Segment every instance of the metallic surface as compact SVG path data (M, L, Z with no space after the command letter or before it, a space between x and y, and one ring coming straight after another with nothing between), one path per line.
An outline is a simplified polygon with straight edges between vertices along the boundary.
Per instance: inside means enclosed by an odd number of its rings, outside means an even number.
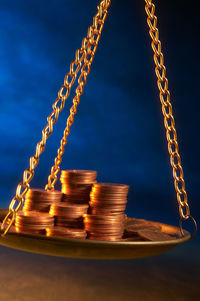
M164 233L172 234L176 234L179 238L170 241L152 242L134 242L130 241L110 242L90 240L68 239L48 237L36 235L22 234L18 234L10 232L5 236L0 238L0 245L25 251L48 255L63 257L96 259L125 259L146 257L159 254L167 251L179 244L188 241L191 236L187 231L184 231L185 237L180 236L180 228L160 223L156 223L161 226ZM4 216L7 214L8 210L0 210L0 220L3 220ZM131 221L131 218L127 219Z

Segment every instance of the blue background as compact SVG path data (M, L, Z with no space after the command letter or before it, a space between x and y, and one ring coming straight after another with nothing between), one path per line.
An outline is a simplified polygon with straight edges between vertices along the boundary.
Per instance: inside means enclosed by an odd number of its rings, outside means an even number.
M169 159L161 110L154 71L154 66L143 1L113 0L91 71L71 132L62 165L62 169L97 169L99 181L128 183L131 187L127 209L129 215L178 225L178 209ZM29 166L29 158L34 154L36 144L41 138L41 132L46 124L46 117L51 113L51 105L57 97L57 93L69 68L70 62L74 59L75 49L79 48L95 13L97 1L87 0L27 0L1 0L0 5L0 180L0 208L7 208L25 169ZM76 260L38 255L0 247L0 301L16 300L61 301L67 299L76 301L122 301L145 301L193 301L199 298L200 245L197 238L159 256L137 260L115 261ZM155 1L159 27L177 130L191 212L199 222L199 146L199 108L199 31L200 25L199 12L193 2L188 2L181 0L169 1ZM74 93L72 93L47 144L47 149L42 155L31 187L44 187L46 183L65 125ZM188 230L189 225L184 224Z
M143 1L122 0L124 1L113 1L91 70L71 132L62 165L62 169L97 169L99 181L117 182L130 184L129 202L127 208L129 215L163 221L176 224L178 216L178 209L165 137L165 132L154 72L154 66ZM51 113L51 106L63 81L64 75L68 72L70 63L74 58L75 50L79 48L96 11L96 1L63 1L16 0L11 1L2 1L0 7L0 89L1 93L0 104L0 183L1 207L8 207L11 198L14 194L18 182L22 180L23 170L29 166L29 157L34 154L36 144L41 138L41 131L46 124L46 117ZM158 23L169 80L172 101L185 176L186 186L193 215L198 216L199 204L199 80L198 72L199 60L198 19L194 7L180 7L181 1L164 3L160 1L157 6ZM44 187L64 129L73 95L72 93L47 144L47 148L42 156L31 187Z

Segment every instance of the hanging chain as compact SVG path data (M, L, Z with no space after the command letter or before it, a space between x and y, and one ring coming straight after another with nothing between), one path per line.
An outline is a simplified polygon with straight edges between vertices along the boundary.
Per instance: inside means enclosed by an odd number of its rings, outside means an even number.
M84 64L81 70L81 73L78 80L78 86L76 89L76 94L73 100L73 104L70 110L70 114L67 120L67 124L64 133L63 137L60 143L60 147L57 152L57 156L54 160L54 164L51 169L51 173L48 178L48 183L45 188L47 190L53 190L58 177L57 176L60 171L60 165L62 161L62 157L65 151L65 147L68 141L68 137L70 133L70 128L74 122L74 117L77 112L77 107L80 102L80 98L83 93L83 89L87 81L87 77L90 72L92 61L93 63L95 53L97 49L98 44L104 25L105 20L107 15L107 10L111 2L108 0L105 6L101 5L99 7L99 17L97 20L96 26L90 27L88 32L89 40L89 46L87 49L87 53L84 59Z
M61 87L58 93L58 97L52 106L53 110L51 114L48 116L47 121L48 123L42 131L42 137L41 141L37 143L35 155L30 158L30 164L29 169L26 169L23 174L23 181L19 183L16 190L16 194L12 200L9 206L9 211L2 223L1 228L3 232L2 236L4 236L9 230L14 222L16 214L21 208L23 206L24 198L30 186L30 183L34 176L34 171L38 164L40 155L44 152L47 140L53 131L53 125L58 121L59 113L64 109L66 101L70 94L71 89L74 84L78 74L82 66L84 60L84 65L81 71L82 77L79 78L79 90L77 90L77 100L78 101L74 100L74 105L71 109L71 116L69 119L68 126L72 125L73 115L76 111L76 107L75 103L79 104L78 103L79 98L82 93L83 86L86 82L86 78L90 68L91 63L93 59L88 59L89 54L91 51L91 58L94 54L93 51L96 50L97 45L99 41L100 35L102 31L105 18L107 14L106 11L110 4L110 0L102 0L97 8L98 8L98 12L94 17L92 26L89 27L87 37L84 38L82 42L82 47L76 51L75 55L75 59L70 65L70 71L66 75L64 79L64 83ZM87 61L84 59L87 55ZM62 142L65 143L65 137ZM62 149L64 151L64 143ZM92 47L94 47L92 51Z
M164 65L164 58L161 47L161 43L159 39L159 31L157 27L157 18L155 15L155 6L152 2L152 0L145 0L146 4L145 6L145 10L147 14L147 23L149 27L149 33L152 40L151 45L154 53L155 71L157 78L157 83L160 95L160 99L162 106L162 111L164 118L164 123L166 130L166 135L168 143L168 149L170 156L170 161L173 171L174 184L177 196L177 200L179 205L180 220L180 224L181 232L183 235L182 221L190 218L193 222L195 227L195 232L193 236L196 234L197 229L197 225L195 220L190 214L190 209L188 203L188 199L187 194L185 188L185 184L184 180L183 169L181 163L177 138L177 133L175 127L175 123L172 111L172 107L170 99L170 93L168 87L168 80L166 77L166 68Z

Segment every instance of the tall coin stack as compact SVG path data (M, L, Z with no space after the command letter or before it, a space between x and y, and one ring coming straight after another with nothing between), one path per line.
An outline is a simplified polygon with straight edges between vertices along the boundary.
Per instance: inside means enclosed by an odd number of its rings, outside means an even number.
M62 170L60 180L62 184L62 192L64 193L64 197L63 201L67 201L71 202L88 204L90 199L90 194L91 188L94 183L96 183L97 172L96 171L84 170Z
M50 206L52 203L56 203L61 201L63 197L63 193L62 193L59 191L47 191L40 189L29 189L27 193L26 193L24 206L23 209L24 212L34 211L43 212L49 212L50 208Z
M97 183L93 185L90 195L90 214L84 215L84 225L86 230L88 234L88 239L109 240L119 240L122 238L124 230L124 222L125 218L124 211L126 207L129 186L124 184L102 183Z

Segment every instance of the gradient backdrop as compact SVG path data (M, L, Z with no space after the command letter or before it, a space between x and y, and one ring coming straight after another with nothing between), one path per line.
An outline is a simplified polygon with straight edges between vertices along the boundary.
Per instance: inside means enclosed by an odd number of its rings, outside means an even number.
M72 128L62 165L62 169L94 169L98 171L98 181L126 183L131 186L127 211L129 216L133 216L177 224L178 212L165 136L165 132L154 72L154 65L147 27L143 1L113 0L94 62ZM22 178L23 170L28 167L29 157L33 155L36 144L41 138L41 131L46 124L46 117L51 113L51 106L63 81L64 75L68 72L70 63L74 58L75 50L79 48L95 13L97 1L87 0L53 0L49 1L27 0L0 1L0 89L1 93L0 104L0 208L7 208L18 183ZM157 7L158 22L171 94L187 189L192 213L198 220L199 210L199 187L200 183L199 168L199 57L199 18L196 8L179 1L156 1ZM47 149L42 155L31 187L43 187L46 183L65 125L73 95L72 93L47 144ZM198 247L197 241L182 249L183 256L190 266L189 254L198 254L190 250ZM30 264L42 256L25 255ZM170 300L194 300L189 294L185 299L172 299L173 293ZM129 294L124 300L133 300L133 295ZM179 255L175 256L172 250L171 257L176 261ZM24 253L8 251L17 256ZM114 293L112 289L109 295L111 301ZM0 248L0 254L4 254L5 248ZM163 288L163 299L157 299L164 300L166 288ZM155 262L151 260L147 261L154 266ZM22 300L36 300L28 297ZM84 300L89 300L95 296L91 296ZM115 273L111 267L110 274ZM191 277L191 285L195 283ZM125 272L129 269L123 266ZM197 261L193 266L197 268Z

